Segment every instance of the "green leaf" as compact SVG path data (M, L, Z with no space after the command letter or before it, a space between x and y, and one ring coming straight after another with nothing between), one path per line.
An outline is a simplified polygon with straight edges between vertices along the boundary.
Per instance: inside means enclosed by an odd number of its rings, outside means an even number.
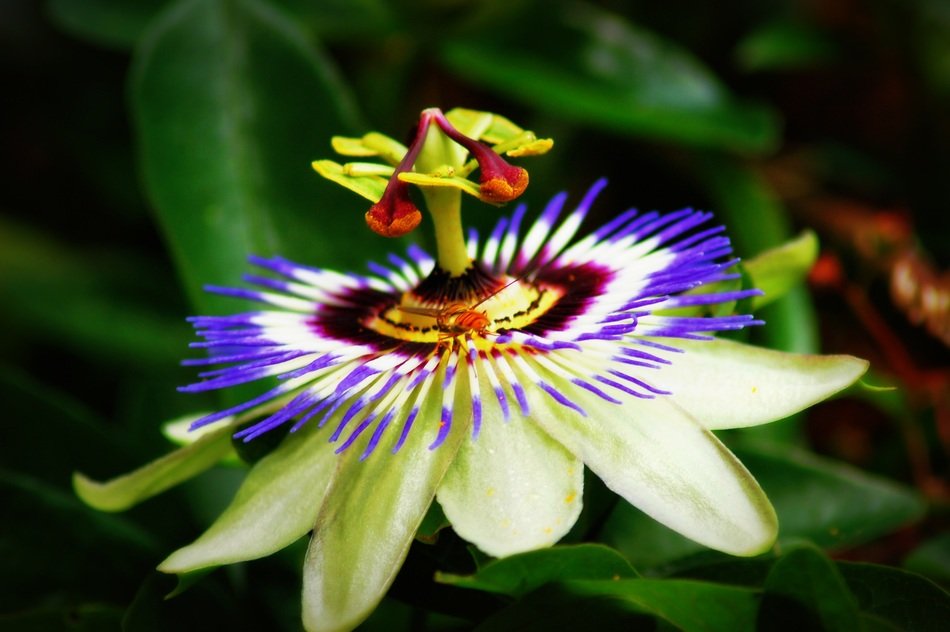
M776 144L778 128L774 114L767 108L738 102L706 67L684 50L658 36L588 4L555 3L529 15L518 14L506 27L497 27L491 36L481 32L477 38L451 38L443 48L443 60L456 74L551 114L614 132L664 139L696 146L726 148L739 151L767 151Z
M316 176L309 166L315 155L327 149L331 136L353 126L354 113L336 71L296 26L277 11L257 0L180 0L153 23L136 52L132 73L132 104L147 189L194 304L206 312L228 300L206 297L201 290L203 283L234 284L240 280L249 253L265 256L279 254L309 263L341 265L363 261L359 237L363 235L363 203Z
M547 583L581 579L594 579L613 580L638 577L637 573L621 555L610 548L595 544L584 544L569 546L561 546L518 554L489 563L470 576L463 576L441 573L436 576L437 581L456 586L521 597Z
M178 550L161 563L159 570L170 573L184 573L203 568L259 558L275 552L293 543L313 528L321 502L339 460L325 434L315 424L286 438L277 449L254 465L229 506L196 541Z
M327 40L350 45L355 41L369 37L383 37L390 34L398 26L397 21L399 6L382 0L321 0L317 2L310 0L271 0L318 36Z
M825 63L833 59L839 53L837 44L830 34L819 31L812 25L784 20L769 23L759 27L744 37L739 43L735 52L736 59L741 67L748 72L775 70L801 69Z
M97 417L81 403L50 387L37 382L18 372L0 365L0 399L3 403L5 419L9 421L4 427L4 439L0 443L0 461L3 467L58 486L67 487L73 469L79 467L107 471L129 466L134 462L135 453L133 448L119 439L116 433L107 432L105 422ZM93 445L96 449L83 449Z
M633 566L641 570L659 568L698 553L709 551L704 547L657 522L646 514L627 502L620 502L608 517L600 534L600 541L622 553ZM775 499L771 499L774 507Z
M777 558L775 553L780 547L775 547L769 553L753 558L739 558L708 550L701 551L688 555L654 570L657 574L667 577L686 578L752 588L762 588Z
M757 309L771 303L787 294L793 287L803 282L818 256L818 240L812 231L804 231L800 236L779 246L767 250L744 262L745 269L751 278L753 286L763 291L764 295L752 298L753 309Z
M186 594L172 599L175 578L153 571L144 576L127 608L122 623L121 630L131 632L163 632L169 630L210 630L214 629L237 630L253 627L248 621L263 621L261 602L255 595L247 595L248 590L220 581L220 577L208 577L191 588Z
M422 542L429 544L435 543L438 539L440 531L451 526L442 509L438 502L431 504L416 534L416 539Z
M99 603L73 605L45 605L32 610L25 610L21 607L16 608L12 613L0 615L0 622L6 630L21 632L40 632L48 630L61 630L66 629L70 632L100 632L104 630L120 630L124 621L124 611L122 607L104 605Z
M614 581L572 581L567 584L579 594L591 596L611 596L631 603L687 632L695 630L716 631L753 630L759 599L758 591L742 588L688 580L632 579L622 579Z
M950 608L950 595L926 578L891 567L843 562L832 564L814 545L794 542L787 553L777 560L764 557L739 561L721 554L705 553L693 556L675 572L703 580L754 587L764 586L766 591L760 609L757 629L829 630L833 629L879 631L916 630L937 630L943 628Z
M160 547L155 534L122 516L103 514L84 505L69 492L37 478L0 469L0 496L3 500L4 527L0 532L0 576L5 577L4 590L0 592L0 612L22 611L35 605L50 604L62 599L79 600L86 598L107 603L122 597L116 586L136 581L151 564ZM0 627L8 629L0 618Z
M47 11L51 19L58 27L79 38L97 45L122 50L131 49L146 30L150 21L154 19L163 7L169 4L169 0L138 0L131 2L124 0L84 0L80 2L69 0L48 0Z
M199 474L233 453L231 442L232 426L226 422L220 427L191 444L174 451L130 473L105 482L95 482L79 472L74 474L73 483L77 495L87 504L104 511L123 511L143 501Z
M927 508L919 495L890 481L864 473L851 467L792 448L745 444L734 451L759 482L774 506L779 519L779 543L805 538L824 548L844 548L868 542L922 516ZM621 551L638 569L656 567L698 552L702 548L659 525L629 505L620 504L608 520L603 531L603 542Z
M765 583L765 592L758 618L759 629L818 629L828 631L852 632L862 628L856 603L835 566L822 552L812 545L800 545L783 554L774 565Z
M663 623L684 631L723 632L755 629L759 592L749 589L688 580L620 579L616 580L577 580L544 587L484 622L478 630L504 631L601 629L620 630L657 629L644 620L643 614L655 617Z
M914 3L912 13L916 14L912 31L914 40L915 60L919 66L923 80L926 81L932 94L942 99L946 99L950 93L950 45L947 38L950 31L950 14L947 10L947 5L941 0L924 0ZM943 238L947 234L941 231Z
M144 277L161 284L174 282L171 274L166 278L156 274L154 264L130 252L78 248L12 222L0 221L0 301L4 306L2 320L15 326L16 334L0 333L0 344L22 343L23 336L58 342L98 360L127 367L129 363L167 369L176 366L188 339L189 326L169 306L176 294L165 292L158 301L142 283Z
M736 449L736 453L756 476L776 503L781 527L780 542L794 538L806 538L825 548L843 548L865 543L921 518L927 507L918 494L907 488L883 478L868 474L848 465L822 458L802 450L785 447L750 444Z
M588 629L632 632L657 630L656 620L641 608L627 601L605 597L593 597L577 595L569 588L560 583L545 585L485 620L475 628L476 632L574 632Z
M904 565L910 570L927 576L937 581L950 584L950 533L944 533L927 541L912 551L905 560Z
M894 568L870 564L839 562L838 569L858 603L859 608L866 614L893 624L898 630L912 630L916 632L937 632L946 629L946 624L950 619L950 595L931 581L918 575Z
M430 610L421 616L420 609L413 608L409 604L387 596L373 612L369 618L360 625L359 632L411 632L422 629L427 630L434 630L453 629L449 626L444 626L433 625L432 618L433 614Z

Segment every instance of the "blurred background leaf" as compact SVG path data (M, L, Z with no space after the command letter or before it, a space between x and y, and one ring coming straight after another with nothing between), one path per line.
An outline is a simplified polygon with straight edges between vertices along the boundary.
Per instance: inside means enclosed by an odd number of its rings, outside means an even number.
M757 619L757 625L767 629L786 626L803 629L816 629L845 632L863 628L856 602L834 564L813 545L792 547L784 553L772 567L765 582L763 600Z
M48 14L55 25L76 37L101 46L126 50L133 48L147 28L148 24L165 5L169 4L169 0L138 0L132 4L121 0L91 0L84 2L72 2L68 0L49 0L47 7Z
M725 86L693 56L673 43L589 4L556 2L548 5L526 3L529 14L516 14L491 30L491 35L449 40L444 50L446 63L459 75L546 112L611 131L662 138L700 147L721 147L738 151L762 152L774 147L778 137L777 117L768 108L740 102L730 94Z
M751 72L759 71L800 69L836 61L838 48L833 38L813 25L785 19L764 24L746 36L738 45L736 51L737 62L745 70Z
M905 560L905 565L908 569L929 577L945 585L950 581L950 533L944 533L925 542L911 552Z
M158 278L165 272L134 253L117 249L110 251L74 248L30 227L15 225L0 219L0 296L6 308L1 318L9 324L0 339L8 339L11 346L19 343L12 334L12 328L55 341L78 353L96 356L105 362L117 365L132 363L164 368L175 365L190 336L189 327L152 288L141 283L142 278Z
M145 181L194 304L206 312L217 302L201 290L202 284L237 284L250 253L266 256L277 254L316 263L354 264L360 258L351 236L362 234L359 214L342 211L355 204L334 186L314 176L308 165L315 152L325 152L330 135L356 129L357 113L334 69L292 21L272 6L252 0L185 0L175 3L151 25L137 51L132 74L132 99L141 145ZM206 56L197 51L215 51Z

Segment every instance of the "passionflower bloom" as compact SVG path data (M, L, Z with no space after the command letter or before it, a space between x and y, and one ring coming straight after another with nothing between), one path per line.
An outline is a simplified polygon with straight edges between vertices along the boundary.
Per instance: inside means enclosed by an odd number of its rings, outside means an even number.
M479 112L426 110L409 148L377 134L333 141L338 152L382 159L389 164L315 162L316 170L372 200L366 224L383 235L405 235L423 220L407 187L421 186L437 238L434 255L416 246L369 266L369 274L334 272L276 258L250 258L259 271L245 288L208 288L214 292L253 301L261 307L241 314L192 318L209 356L186 361L207 368L185 391L205 391L267 380L261 395L193 421L193 429L225 425L214 433L247 441L274 431L288 434L279 447L254 466L230 507L205 534L164 561L160 570L181 573L270 554L313 531L304 571L303 614L308 629L351 629L369 614L387 590L434 499L459 535L495 557L552 545L573 526L581 510L585 465L621 496L670 528L709 547L737 555L754 555L769 549L777 535L777 518L762 489L711 430L751 426L787 416L852 384L865 370L863 361L845 357L793 356L713 338L712 333L763 324L750 315L721 313L710 306L746 302L760 292L723 284L737 277L728 238L708 213L688 209L666 214L625 211L600 228L584 229L584 220L606 182L598 180L576 204L562 192L531 221L524 205L499 220L487 237L461 231L461 192L496 205L517 198L528 184L527 172L502 158L543 153L551 144L499 117ZM88 499L92 484L77 481ZM477 167L479 183L467 178Z

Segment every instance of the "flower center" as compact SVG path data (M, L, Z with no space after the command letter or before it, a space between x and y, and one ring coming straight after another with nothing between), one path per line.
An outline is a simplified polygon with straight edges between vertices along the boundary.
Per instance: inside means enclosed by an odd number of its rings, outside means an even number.
M472 260L461 220L461 198L463 192L495 206L514 200L524 192L530 178L525 168L507 163L502 154L517 157L544 154L552 145L551 139L541 139L504 118L487 112L455 109L446 114L437 108L423 110L408 147L379 134L368 134L359 139L334 137L334 148L343 155L382 158L390 167L360 162L341 165L325 160L312 163L317 172L375 202L364 215L370 228L382 236L400 237L415 229L423 217L409 193L409 185L419 186L434 227L436 248L434 269L419 286L398 296L376 288L366 288L347 298L346 305L324 308L311 325L362 344L380 345L414 343L441 345L461 338L484 341L504 332L539 324L538 319L554 309L569 287L528 278L525 270L512 271L489 265L494 275ZM479 173L477 184L468 178L477 169ZM397 280L393 285L401 289L407 287Z
M492 277L473 264L462 276L451 276L439 267L418 287L403 294L399 303L389 305L364 321L363 325L377 333L397 340L422 343L445 343L461 337L471 336L475 340L490 340L492 336L513 329L523 329L535 322L553 307L566 292L562 287L509 276L498 278Z

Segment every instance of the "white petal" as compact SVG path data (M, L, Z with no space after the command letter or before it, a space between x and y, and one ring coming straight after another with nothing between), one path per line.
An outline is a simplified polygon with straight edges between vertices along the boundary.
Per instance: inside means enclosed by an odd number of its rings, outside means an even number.
M777 535L777 521L773 508L757 483L737 459L715 437L668 398L645 400L627 397L622 405L612 404L592 394L571 389L569 397L588 413L585 417L546 399L546 395L531 388L532 415L546 431L576 455L614 491L655 519L683 535L712 548L736 555L755 555L769 548Z
M738 428L762 424L789 416L833 395L855 382L868 369L867 361L844 355L812 355L788 353L718 339L706 341L659 340L682 349L683 353L666 355L673 363L656 372L652 383L672 392L677 404L710 429Z
M579 516L582 504L583 464L528 420L519 415L506 423L492 388L483 376L480 392L490 394L484 400L482 429L476 440L465 441L439 489L437 497L446 515L457 533L489 555L500 557L552 545L567 533Z
M401 411L375 451L363 462L357 461L367 445L370 430L340 455L336 474L318 515L304 565L303 600L303 618L306 629L324 632L353 629L373 611L394 579L441 481L462 442L470 439L470 426L462 420L468 419L464 400L459 406L459 414L445 442L436 449L429 450L440 424L441 404L437 389L432 389L400 451L392 455L389 450L403 428L407 410ZM444 378L444 363L438 374L429 379L439 384ZM351 420L355 427L361 416Z
M328 432L317 432L317 427L307 427L298 434L287 437L281 445L252 468L229 506L196 541L174 552L159 566L159 570L170 573L182 573L206 567L227 564L266 556L289 545L311 530L337 459L326 439Z

